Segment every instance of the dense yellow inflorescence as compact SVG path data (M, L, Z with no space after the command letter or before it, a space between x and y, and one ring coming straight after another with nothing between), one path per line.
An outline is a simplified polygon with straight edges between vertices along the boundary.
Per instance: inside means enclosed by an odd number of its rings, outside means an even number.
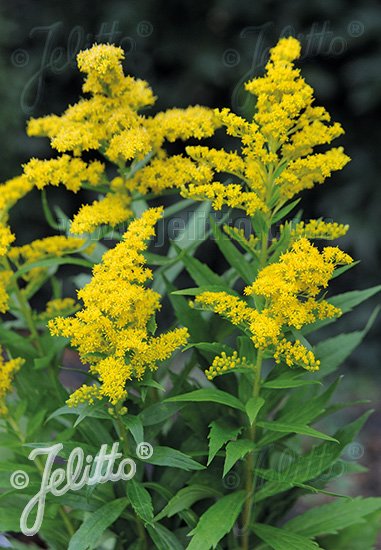
M9 269L9 265L6 258L9 248L15 238L8 226L4 225L0 225L0 313L6 313L9 308L9 287L11 283L13 272Z
M309 239L317 239L334 240L345 235L349 229L349 225L340 224L336 222L325 222L320 219L314 219L307 222L302 221L296 224L296 225L291 231L291 236L292 240L296 240L302 237Z
M79 308L79 306L73 298L68 297L66 298L56 298L51 300L47 302L45 310L39 314L40 319L44 320L48 320L60 315L60 316L65 315L71 314Z
M133 215L130 208L131 200L130 196L108 193L102 200L96 201L89 205L83 205L74 217L70 227L71 233L80 235L86 233L92 233L101 225L106 224L114 227L129 220Z
M134 193L158 192L187 183L196 171L189 159L183 159L183 163L191 164L190 173L181 177L182 170L181 161L167 167L168 158L164 148L165 141L186 140L192 137L199 139L211 136L220 123L213 110L198 105L184 109L172 109L150 116L140 115L141 110L153 105L155 97L147 82L124 75L122 63L125 56L122 48L107 44L99 44L77 54L78 68L86 75L82 90L91 97L81 99L69 108L60 116L52 115L28 121L28 134L32 136L46 136L50 138L51 145L61 156L48 160L33 159L23 167L27 183L40 189L48 185L56 186L62 184L75 193L83 186L96 190L100 184L110 192L104 201L95 201L89 205L84 205L73 220L72 233L94 232L98 226L106 224L112 227L131 219L131 211L128 206ZM119 173L117 178L109 180L104 163L97 160L87 163L79 157L86 151L95 151L108 161L115 165ZM142 170L135 170L140 162Z
M6 403L6 397L10 392L12 388L12 383L14 376L24 363L24 359L20 358L16 358L6 361L4 360L3 351L0 346L0 417L7 414L8 410Z
M293 244L291 249L283 254L278 261L267 266L260 270L255 281L244 289L244 295L256 298L256 308L252 306L240 297L222 292L204 292L196 297L196 303L225 317L233 324L249 331L255 347L260 350L272 349L276 362L284 362L289 366L300 366L309 370L319 369L319 361L315 359L312 351L307 349L300 341L288 341L285 336L290 329L301 330L305 325L324 319L339 316L341 311L326 300L318 298L319 293L326 288L337 266L350 264L353 259L336 247L326 247L321 252L305 238L301 238Z
M300 75L300 70L294 67L294 61L300 57L300 43L293 37L281 39L271 51L264 76L246 83L246 90L257 97L256 110L251 122L225 109L214 112L229 134L241 140L240 150L230 152L202 147L187 147L187 152L197 166L208 167L212 172L211 176L200 182L189 179L189 183L184 185L182 192L184 196L200 200L211 200L214 208L218 210L225 205L242 209L250 216L257 211L266 211L269 204L275 201L286 201L304 189L311 188L316 183L322 183L333 171L342 169L349 160L341 147L330 149L323 153L314 153L314 147L328 144L344 132L339 123L329 124L330 116L325 109L314 105L313 90ZM215 175L223 173L231 180L227 184L215 179ZM241 201L236 198L241 192Z
M7 256L18 268L25 264L30 264L46 259L59 257L70 254L74 254L80 250L93 246L84 239L73 237L68 237L59 235L36 240L28 244L21 246L16 246L12 247ZM29 281L37 277L47 269L43 267L34 267L22 275L24 279Z
M247 363L246 357L239 357L237 352L235 350L232 355L228 356L226 352L222 352L221 355L215 357L211 366L204 372L209 380L213 380L217 376L222 374L233 370L239 368L247 368L251 365Z
M9 211L15 204L32 190L33 184L26 179L25 176L17 176L0 185L0 221L3 223L7 221Z
M144 265L144 257L142 253L147 247L147 242L155 233L154 227L162 212L161 207L146 210L141 217L131 222L121 242L105 253L100 264L94 267L92 280L78 292L78 296L83 302L83 307L72 317L66 318L58 317L48 323L52 334L70 338L72 345L78 349L81 358L84 363L90 363L90 372L98 377L100 385L85 386L76 391L69 399L69 405L74 406L82 402L106 397L112 404L116 404L127 397L126 382L134 378L140 380L146 370L156 370L158 362L168 359L175 349L187 341L187 330L182 327L156 337L150 334L148 322L160 308L160 295L144 285L152 276L151 270Z

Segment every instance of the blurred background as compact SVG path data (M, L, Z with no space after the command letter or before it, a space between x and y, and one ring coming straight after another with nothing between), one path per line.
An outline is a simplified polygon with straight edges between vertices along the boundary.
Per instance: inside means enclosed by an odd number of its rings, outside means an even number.
M282 36L294 35L301 40L303 51L300 65L306 79L315 89L317 103L324 105L336 120L344 126L347 134L339 140L353 160L341 173L335 174L324 186L306 194L303 203L305 217L323 217L352 225L350 233L340 244L361 263L340 280L338 290L362 289L380 283L381 219L379 174L381 170L380 138L381 90L381 6L378 0L278 0L210 0L202 3L189 0L115 0L86 2L45 0L1 0L0 12L0 182L20 173L20 166L32 156L43 157L50 154L47 140L25 137L25 124L29 118L51 113L60 113L79 97L81 81L75 62L77 52L96 42L110 42L122 46L126 52L125 68L128 73L149 81L159 99L154 110L199 103L213 107L229 106L241 115L247 107L241 84L263 70L269 48ZM369 398L375 408L380 401L379 330L381 325L379 320L372 329L365 342L345 365L341 391L345 400ZM381 484L379 476L381 449L378 427L381 421L379 406L359 441L357 457L361 463L371 467L372 475L352 475L353 493L380 494ZM23 201L14 211L12 225L21 243L46 235L38 193ZM376 298L340 322L347 332L362 328L377 302ZM80 198L57 191L61 205L68 214L77 210ZM219 257L211 243L210 249L202 252L218 268ZM352 409L346 419L360 412Z

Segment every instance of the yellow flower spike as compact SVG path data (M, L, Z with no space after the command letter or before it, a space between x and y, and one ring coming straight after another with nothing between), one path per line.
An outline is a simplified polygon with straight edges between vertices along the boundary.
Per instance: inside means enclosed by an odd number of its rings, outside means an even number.
M334 240L345 235L349 229L349 225L339 224L335 222L325 222L322 220L315 220L317 219L306 222L302 221L296 224L296 225L291 231L291 239L294 241L304 237L308 239L317 239Z
M33 189L33 184L26 179L25 176L17 176L0 185L0 203L1 221L4 223L7 219L7 214L10 209L16 202L22 198L27 194Z
M10 245L14 242L15 238L15 237L12 233L9 227L7 226L0 225L0 257L5 255Z
M128 380L141 379L147 369L155 370L160 362L170 357L174 350L187 341L188 333L185 328L176 329L156 337L151 335L147 326L148 322L160 307L160 295L144 285L152 276L152 272L145 265L145 260L142 253L147 247L147 241L156 234L154 227L163 212L163 208L153 208L144 212L140 218L131 222L121 242L104 254L101 263L93 267L93 276L90 282L78 292L78 298L83 301L83 307L72 317L64 318L58 317L48 323L52 335L60 335L70 338L72 346L77 347L83 363L90 363L90 372L97 376L100 384L95 386L85 386L76 391L67 402L71 406L75 406L79 403L105 397L114 405L124 400L127 396L126 384Z
M225 372L235 370L233 369L244 367L248 367L250 366L247 362L245 357L240 358L235 350L231 356L227 356L225 352L222 352L221 355L215 357L211 366L205 372L206 376L209 380L213 380L217 376Z
M17 247L17 246L11 248L8 254L10 260L17 265L31 263L52 257L60 257L68 254L75 253L86 244L85 240L80 238L61 236L54 236L41 239L37 239L29 244ZM30 280L38 276L44 271L44 267L36 267L22 275L25 280Z
M305 238L301 238L292 245L291 249L283 254L278 262L270 264L260 270L255 281L244 289L245 296L256 296L263 299L263 306L259 308L253 307L240 298L223 292L205 292L196 296L196 303L226 318L234 325L240 325L250 333L253 344L259 351L270 349L277 363L283 361L290 367L298 365L308 370L318 370L319 364L312 352L308 350L299 342L288 341L283 335L289 326L299 330L304 326L319 320L340 316L341 310L323 299L317 299L318 294L327 287L337 265L352 263L352 258L336 247L327 247L321 252ZM207 373L213 377L214 371L223 368L225 357L222 353Z
M8 410L6 403L6 396L11 390L12 386L12 382L15 374L19 371L25 360L21 358L17 358L6 361L4 360L2 347L0 350L0 417L6 415Z
M328 144L344 133L340 123L330 123L330 117L324 108L314 105L313 89L304 80L293 62L300 57L301 46L297 39L290 37L281 39L275 47L270 50L270 58L265 68L265 74L246 83L245 89L256 96L256 109L252 120L247 120L225 109L215 111L216 116L225 127L227 134L238 138L241 142L236 151L227 152L203 147L190 147L186 150L198 166L208 166L213 172L208 181L196 186L192 181L182 191L182 195L197 200L211 200L214 208L219 211L224 205L244 210L251 217L258 211L265 212L270 200L274 197L278 202L284 202L304 189L312 188L316 183L323 183L334 171L342 169L350 160L341 147L329 149L323 153L314 153L314 147ZM224 184L215 182L215 173L226 172L234 177L234 184ZM234 195L233 201L229 193Z
M82 183L87 182L95 186L101 182L104 171L104 164L98 161L94 161L87 163L78 158L73 158L65 154L55 159L46 160L32 159L24 166L24 174L29 183L35 185L39 190L49 185L57 186L62 184L69 190L75 192L79 191Z
M117 193L109 193L100 201L96 200L92 204L86 205L82 205L80 209L73 219L70 228L71 233L78 235L94 232L99 226L106 224L114 227L130 219L133 215L130 208L131 198L125 194Z

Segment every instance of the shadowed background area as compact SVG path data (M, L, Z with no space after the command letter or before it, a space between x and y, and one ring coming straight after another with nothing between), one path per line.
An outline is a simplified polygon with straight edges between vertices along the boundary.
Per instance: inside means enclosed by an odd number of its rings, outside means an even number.
M0 182L20 172L20 165L33 156L42 158L51 155L47 140L26 138L24 130L28 117L61 112L79 97L81 81L75 62L76 53L95 42L111 42L122 46L126 52L125 71L149 81L158 97L155 110L198 103L214 107L229 106L241 115L247 112L248 106L242 87L243 82L262 72L268 50L281 36L294 35L302 41L303 51L300 65L307 81L314 87L317 103L325 106L334 119L342 123L347 134L339 140L353 160L341 173L335 174L324 186L304 195L303 206L306 218L320 216L351 225L351 232L339 244L362 262L335 286L340 291L377 285L380 281L381 234L379 230L381 187L378 180L381 167L379 119L381 111L381 7L377 0L301 0L287 1L217 0L197 3L190 0L140 1L120 0L77 2L3 0L0 10L0 135L1 143ZM369 398L377 405L377 386L381 380L379 369L378 321L369 334L366 341L346 364L342 392L347 399ZM36 192L18 205L13 213L12 226L20 243L46 235L39 196ZM357 484L352 491L373 494L381 492L375 477L379 452L376 429L381 417L377 412L369 422L360 447L361 461L372 468L373 476L351 476ZM347 331L363 328L377 300L372 300L341 323ZM84 199L55 189L51 195L70 216ZM202 255L218 270L220 259L211 243L209 249L203 248Z

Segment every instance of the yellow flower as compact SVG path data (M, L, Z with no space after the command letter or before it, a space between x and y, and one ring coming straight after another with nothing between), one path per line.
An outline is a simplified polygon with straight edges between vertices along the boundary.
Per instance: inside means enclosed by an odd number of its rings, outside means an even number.
M98 227L104 224L114 227L121 223L125 222L132 217L132 212L129 206L131 202L131 198L125 194L113 193L108 193L102 201L95 201L90 205L82 205L78 213L74 217L70 229L71 233L76 234L92 233Z
M6 361L4 360L3 351L0 346L0 416L6 415L8 410L6 403L6 396L11 391L12 381L16 372L19 370L25 361L21 358L17 358Z
M237 368L247 368L250 366L247 362L246 357L240 358L235 350L232 355L228 357L225 352L222 352L221 355L215 357L211 366L204 372L209 380L213 380L217 376L226 372L231 371Z
M17 176L0 185L0 220L4 223L7 219L7 215L10 208L19 200L32 190L33 184L28 181L24 176Z
M333 240L343 236L347 233L350 226L334 222L325 222L320 219L313 219L306 222L302 221L296 224L295 226L291 231L291 236L292 240L297 240L303 237L310 239L318 239Z
M62 236L53 236L37 240L25 245L16 247L12 247L8 254L9 259L18 267L24 264L30 264L35 262L53 257L60 257L69 254L77 253L81 249L90 246L84 239ZM36 267L25 273L22 277L27 281L39 276L46 269L42 267Z
M319 366L312 352L303 346L299 341L291 342L285 336L291 328L299 330L304 326L320 319L332 318L341 314L341 310L323 299L318 299L318 294L327 287L336 267L341 264L348 264L352 262L351 257L335 247L327 247L321 252L304 237L295 242L290 250L284 253L276 263L272 263L260 270L255 281L244 289L244 294L255 298L255 308L241 298L222 292L204 292L196 297L195 303L225 317L232 323L249 332L255 347L261 350L270 350L276 362L284 361L289 366L298 365L309 370L316 370Z
M15 239L15 237L11 232L10 228L7 226L0 225L0 257L5 255L6 254L9 247Z
M0 270L0 313L6 313L9 308L9 302L8 304L9 298L8 292L7 290L10 284L13 275L12 271L5 269Z
M93 161L88 164L78 158L73 158L66 154L56 159L45 160L31 159L24 167L24 173L29 183L35 185L38 189L42 189L48 185L56 186L63 184L70 191L77 192L80 188L82 183L88 183L95 186L101 183L104 170L104 165L98 161Z
M197 165L208 166L213 172L208 182L202 182L202 187L191 182L182 191L183 195L198 200L211 200L214 208L218 210L225 205L242 209L251 216L257 211L287 200L304 189L311 188L316 183L323 183L333 171L342 169L349 160L341 147L329 149L322 153L314 153L315 147L329 144L344 132L339 123L329 124L330 116L324 108L314 105L313 89L304 81L293 62L300 57L300 43L293 37L281 39L270 52L270 58L266 66L265 75L246 83L245 89L256 97L256 109L252 120L246 120L225 109L216 112L216 116L225 127L227 134L239 139L241 144L236 151L229 152L203 147L188 147L187 152ZM222 190L223 183L214 183L214 173L226 173L232 183L225 186L233 185L236 198L233 202ZM243 200L237 200L240 192ZM249 195L253 197L248 204Z
M78 292L78 296L83 302L83 308L72 317L66 318L58 317L48 323L52 334L70 338L72 346L77 348L83 362L90 363L90 371L98 377L100 386L86 386L75 392L69 400L69 405L75 405L86 400L92 403L95 398L105 397L114 405L127 397L126 382L132 379L141 379L147 369L152 370L157 369L157 363L169 358L175 349L187 341L187 330L182 327L156 337L151 334L149 328L149 321L160 308L160 295L144 285L152 276L151 270L146 267L143 252L147 247L147 241L155 235L154 226L162 214L162 208L152 208L143 213L142 217L131 222L121 242L104 254L101 263L93 267L93 276L90 282Z
M73 313L78 307L78 305L73 298L56 298L58 299L53 299L47 302L45 310L39 314L39 317L44 320L48 320L53 318L59 315L67 315Z

